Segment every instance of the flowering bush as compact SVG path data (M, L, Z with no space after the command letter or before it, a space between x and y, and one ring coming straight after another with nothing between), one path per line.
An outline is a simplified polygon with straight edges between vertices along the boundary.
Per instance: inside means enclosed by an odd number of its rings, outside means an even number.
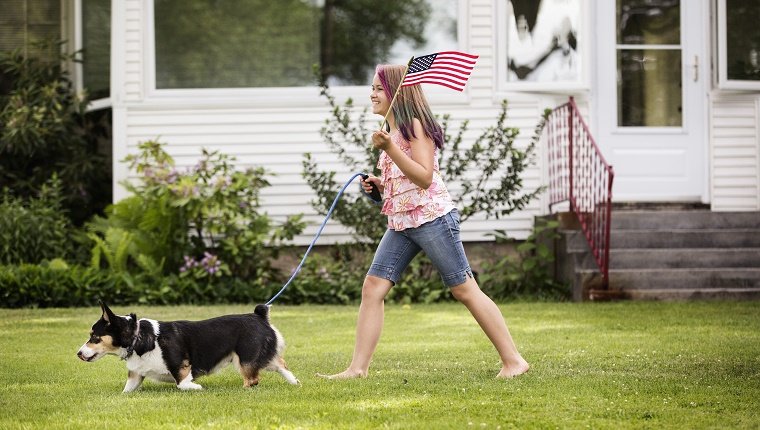
M208 252L204 252L203 258L199 260L189 256L184 256L185 263L179 270L181 276L191 276L198 279L210 277L220 277L223 275L230 275L229 266L221 261L218 257Z
M150 260L166 275L180 274L185 277L213 280L232 275L264 285L276 276L270 263L278 254L285 242L302 231L304 225L300 215L289 217L282 225L276 226L266 214L260 212L260 190L268 185L263 168L251 168L244 171L236 170L231 163L234 159L221 153L203 150L202 156L196 165L183 171L176 168L174 161L157 141L140 143L140 153L126 157L128 164L140 177L140 182L123 184L133 195L107 209L108 219L99 218L90 224L90 229L98 234L105 235L108 229L119 228L131 233L133 243L144 261ZM144 266L136 261L134 267Z

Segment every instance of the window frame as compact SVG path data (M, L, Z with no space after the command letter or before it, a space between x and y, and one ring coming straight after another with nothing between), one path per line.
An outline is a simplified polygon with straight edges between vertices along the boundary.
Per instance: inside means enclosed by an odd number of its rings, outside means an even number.
M727 15L726 0L717 0L717 24L716 22L718 67L717 74L717 85L719 89L755 91L760 90L760 80L744 80L728 79L727 37Z
M143 53L143 78L145 99L161 104L189 103L195 106L213 106L223 103L245 106L284 108L291 107L296 103L305 107L321 106L325 103L320 95L320 88L316 86L288 87L264 87L163 89L156 88L156 54L155 9L154 0L145 0L144 31L145 37ZM437 104L442 103L458 105L470 103L470 86L468 86L460 93L435 85L425 85L425 94L430 101ZM457 34L458 46L453 48L466 50L467 30L467 14L469 0L458 0ZM332 94L339 98L359 98L369 94L370 81L365 85L340 86L330 87Z

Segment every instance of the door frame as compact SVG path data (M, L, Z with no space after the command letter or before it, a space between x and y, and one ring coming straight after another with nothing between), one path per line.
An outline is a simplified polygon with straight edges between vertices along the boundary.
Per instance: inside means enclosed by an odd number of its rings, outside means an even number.
M691 197L698 197L701 203L710 203L710 190L711 170L709 140L710 136L709 93L712 81L712 60L710 53L712 26L710 22L711 11L710 0L681 0L681 26L689 25L691 32L682 31L682 82L692 79L694 60L689 60L688 56L698 55L698 69L699 78L692 95L697 100L701 100L700 106L694 108L699 110L689 115L684 115L682 128L697 133L696 139L699 146L695 151L701 159L701 181L700 190L697 196L674 196L670 197L656 196L635 201L693 201ZM593 58L591 64L592 83L591 88L591 110L596 121L592 121L591 128L603 153L610 152L611 146L605 144L601 134L601 97L613 97L612 105L616 105L617 93L605 95L605 89L599 79L603 71L604 63L600 59L610 54L607 48L616 46L614 23L601 22L600 2L611 2L615 0L594 0L591 10L592 21L597 29L606 29L599 33L599 41L595 42ZM666 128L652 127L652 130L640 130L634 133L643 136L664 136L675 134L676 130ZM698 40L688 38L688 46L683 42L690 34L700 35ZM601 40L609 34L610 27L613 35L612 42ZM613 126L611 136L623 128ZM688 100L684 94L684 108ZM613 200L616 195L613 189Z

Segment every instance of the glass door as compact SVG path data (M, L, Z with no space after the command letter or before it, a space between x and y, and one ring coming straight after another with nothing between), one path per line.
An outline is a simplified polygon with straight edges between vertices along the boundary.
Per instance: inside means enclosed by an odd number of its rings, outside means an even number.
M678 0L656 1L626 0L617 0L616 15L616 52L617 68L619 76L617 84L617 127L682 127L682 110L683 104L682 89L680 4Z

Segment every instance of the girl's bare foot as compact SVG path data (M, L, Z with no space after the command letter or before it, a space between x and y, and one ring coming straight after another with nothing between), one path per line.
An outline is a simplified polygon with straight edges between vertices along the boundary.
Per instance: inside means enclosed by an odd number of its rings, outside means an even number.
M358 378L365 378L368 376L366 372L360 371L356 371L348 369L340 373L332 375L328 375L316 373L318 377L320 377L331 380L353 379Z
M501 370L497 376L497 378L501 378L506 379L521 375L529 371L530 365L524 359L520 358L517 362L503 365Z

